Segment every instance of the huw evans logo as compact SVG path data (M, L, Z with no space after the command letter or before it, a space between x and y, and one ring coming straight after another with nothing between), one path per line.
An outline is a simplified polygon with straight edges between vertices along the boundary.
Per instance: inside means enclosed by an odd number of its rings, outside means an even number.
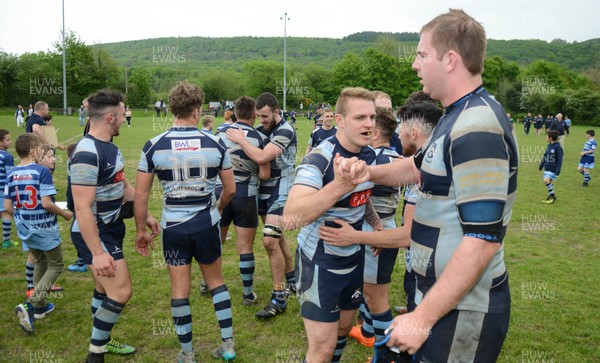
M186 62L186 56L182 54L178 54L178 46L152 46L152 61L155 63L181 63Z
M55 78L30 78L30 95L59 95L63 94L63 87L59 85Z

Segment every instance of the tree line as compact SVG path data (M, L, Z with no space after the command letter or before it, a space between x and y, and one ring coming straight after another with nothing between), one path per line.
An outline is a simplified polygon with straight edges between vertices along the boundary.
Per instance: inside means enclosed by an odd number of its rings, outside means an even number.
M234 100L244 93L255 97L266 91L273 92L282 102L284 89L282 56L266 47L254 49L255 57L236 59L232 55L241 50L224 50L222 61L198 62L192 60L189 52L183 52L179 45L155 45L144 51L154 58L154 62L117 60L107 47L86 45L71 31L66 38L67 90L69 106L77 108L84 97L101 88L115 89L127 94L127 102L131 107L148 108L159 98L165 98L174 83L184 79L199 84L206 93L206 101ZM365 32L349 36L352 40L335 61L313 46L307 46L306 52L318 54L313 62L298 61L294 54L305 50L297 48L289 52L286 82L287 110L299 109L302 102L304 109L311 103L334 103L342 87L357 86L388 92L395 105L401 104L410 93L420 88L417 76L411 68L416 49L413 33L400 34ZM483 78L485 87L515 116L520 117L528 112L545 114L566 113L577 123L600 123L600 66L593 65L583 70L575 70L560 63L538 59L524 65L488 51ZM14 107L43 99L54 108L62 107L62 45L57 42L46 52L28 53L18 56L0 52L0 105ZM212 39L213 47L204 47L204 41L197 45L207 51L224 46L218 40ZM123 53L131 59L140 56L134 46ZM341 44L347 40L332 39L323 40L328 45ZM359 48L355 44L368 42L368 47ZM307 44L313 44L315 39L303 38ZM191 45L193 38L181 38ZM507 41L500 41L505 48Z

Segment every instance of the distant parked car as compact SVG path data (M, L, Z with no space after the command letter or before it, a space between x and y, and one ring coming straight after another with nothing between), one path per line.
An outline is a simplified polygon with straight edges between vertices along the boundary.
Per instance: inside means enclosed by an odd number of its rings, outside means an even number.
M235 105L235 102L233 101L226 101L225 103L224 110L230 110L234 109Z

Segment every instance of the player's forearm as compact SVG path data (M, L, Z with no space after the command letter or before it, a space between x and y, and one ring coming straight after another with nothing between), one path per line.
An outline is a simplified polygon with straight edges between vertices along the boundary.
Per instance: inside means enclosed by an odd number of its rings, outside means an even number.
M124 183L124 189L123 202L133 201L135 196L135 189L125 178Z
M239 144L247 156L258 164L264 164L269 162L272 160L267 160L267 156L265 152L261 149L251 144L245 139Z
M148 215L148 201L149 195L146 193L144 194L136 192L134 200L134 217L136 225L136 232L146 232L146 219Z
M412 157L410 158L403 158L389 164L369 166L368 168L370 176L370 180L376 184L388 186L404 186L417 183L419 180L418 170L415 165Z
M231 201L235 195L236 193L236 189L234 188L229 188L227 189L223 189L220 196L219 200L217 202L217 207L219 210L223 210Z
M53 202L51 200L45 201L45 197L42 200L42 207L48 212L62 217L65 218L67 213L62 209L60 208Z
M37 135L42 141L43 144L49 144L49 143L42 131L40 126L36 124L32 128L33 133Z
M423 320L432 326L441 318L457 306L457 305L467 292L471 290L489 264L494 255L501 245L497 243L492 243L479 239L471 237L463 237L462 241L453 255L438 281L433 285L415 311Z
M343 195L339 188L336 188L334 183L329 183L320 190L313 194L300 196L293 196L293 187L284 208L283 217L284 229L294 229L302 227L315 221L336 203Z
M267 163L259 165L259 171L258 175L259 179L264 180L266 180L270 178L271 171L270 164L270 163Z
M381 224L381 220L378 215L370 199L369 201L365 207L365 213L364 217L366 222L372 226L374 228L378 228Z
M410 230L406 226L378 231L356 231L356 234L352 235L351 239L353 243L364 244L375 247L386 248L405 248L410 246Z

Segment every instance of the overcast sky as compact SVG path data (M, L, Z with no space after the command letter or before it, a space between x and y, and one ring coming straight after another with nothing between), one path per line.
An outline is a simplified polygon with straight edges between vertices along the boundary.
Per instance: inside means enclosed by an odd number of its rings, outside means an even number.
M280 18L284 12L288 12L287 35L293 37L317 37L340 38L359 31L405 32L418 32L421 26L450 7L461 8L482 23L490 39L540 39L548 41L559 38L572 42L600 38L600 2L596 0L497 0L493 1L471 0L456 0L446 2L431 0L318 1L314 0L218 1L170 0L166 1L116 0L91 1L87 0L64 0L66 29L75 31L86 44L92 44L175 36L231 37L236 36L282 36L284 25ZM62 26L62 0L0 0L0 48L9 53L18 54L51 49L53 42L59 40Z

